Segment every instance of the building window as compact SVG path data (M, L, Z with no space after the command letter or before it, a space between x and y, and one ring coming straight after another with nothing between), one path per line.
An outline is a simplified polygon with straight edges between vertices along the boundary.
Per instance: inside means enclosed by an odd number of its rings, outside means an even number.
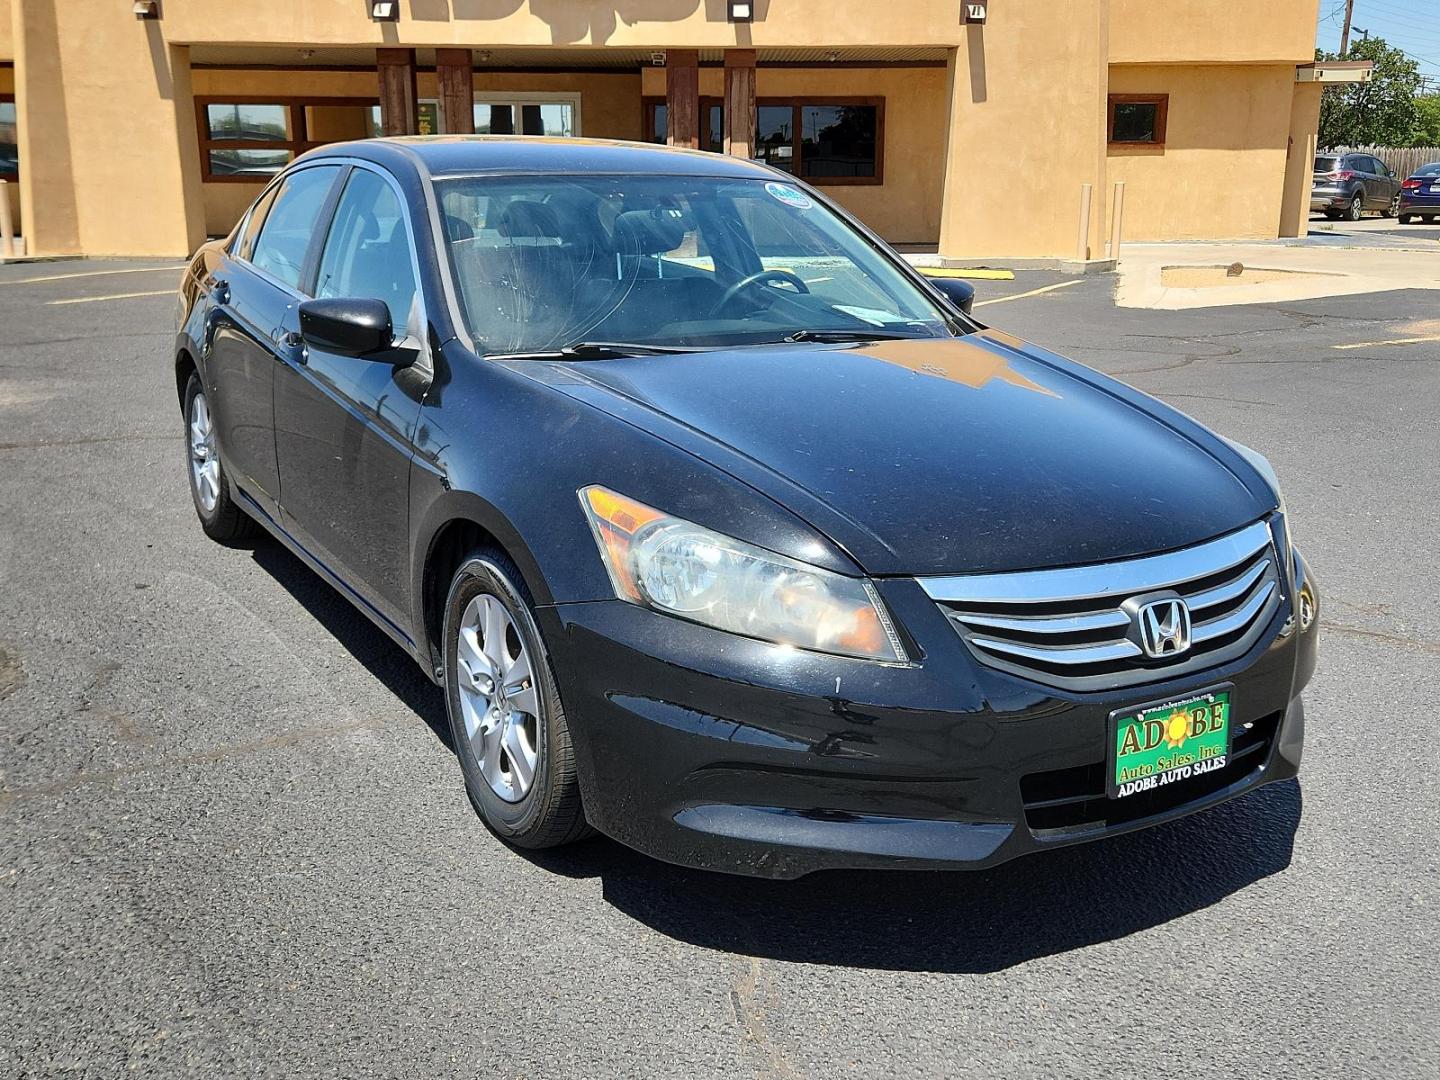
M197 116L203 180L213 182L260 182L279 172L299 153L327 143L367 137L371 132L372 99L356 98L275 99L236 97L232 98L196 98Z
M794 101L762 98L757 101L757 156L769 163L817 185L878 184L883 183L884 98L813 98Z
M1113 94L1108 96L1108 114L1107 135L1108 143L1122 145L1142 145L1161 146L1165 144L1168 113L1168 95L1145 95Z
M883 182L884 100L879 98L851 99L817 98L800 101L764 98L757 100L756 159L818 185L879 184ZM723 102L714 98L701 98L701 147L716 152L724 152ZM646 98L644 139L663 144L667 137L667 108L664 98Z
M0 178L11 179L18 179L18 136L16 107L13 95L0 95Z

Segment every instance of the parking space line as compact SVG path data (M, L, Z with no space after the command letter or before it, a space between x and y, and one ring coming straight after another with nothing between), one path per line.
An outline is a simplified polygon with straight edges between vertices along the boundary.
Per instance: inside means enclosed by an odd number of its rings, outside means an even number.
M1350 350L1375 347L1408 345L1440 341L1440 334L1425 336L1333 345L1332 349L1343 350Z
M172 266L156 267L124 268L42 276L18 279L7 282L0 281L0 285L43 283L90 277L151 272L169 272L179 274L184 268L184 263Z
M1005 296L975 302L972 306L977 307L1005 302L1036 296L1082 283L1084 278L1077 279L1056 283L1032 290Z
M101 296L70 298L47 301L47 306L54 306L128 299L175 295L176 289L166 289L157 291L107 295Z

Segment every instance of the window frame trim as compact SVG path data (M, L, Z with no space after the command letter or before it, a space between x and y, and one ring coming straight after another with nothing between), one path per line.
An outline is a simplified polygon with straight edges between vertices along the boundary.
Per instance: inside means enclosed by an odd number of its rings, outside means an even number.
M1168 93L1107 93L1107 148L1157 147L1163 149L1166 145L1168 130ZM1150 140L1116 140L1114 136L1115 120L1115 108L1117 104L1152 104L1156 106L1156 116L1154 138Z
M196 119L202 183L257 183L266 184L292 166L299 157L308 151L332 143L310 140L304 110L312 106L351 106L368 108L379 104L379 99L360 96L290 95L222 95L195 96ZM270 105L284 107L287 112L288 139L282 140L215 139L211 137L208 119L208 105ZM292 156L280 171L270 177L239 174L219 174L211 171L210 152L219 149L244 149L287 150Z

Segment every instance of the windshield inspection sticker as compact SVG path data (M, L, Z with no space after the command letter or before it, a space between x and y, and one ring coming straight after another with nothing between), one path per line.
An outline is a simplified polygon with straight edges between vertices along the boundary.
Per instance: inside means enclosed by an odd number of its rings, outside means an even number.
M794 208L803 210L810 209L813 205L812 200L800 191L789 185L777 182L766 183L766 190L772 197L785 204Z

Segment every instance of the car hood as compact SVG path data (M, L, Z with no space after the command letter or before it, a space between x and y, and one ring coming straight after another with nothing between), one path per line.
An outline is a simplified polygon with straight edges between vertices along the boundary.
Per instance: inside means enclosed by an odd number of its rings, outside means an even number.
M838 543L867 573L912 575L1000 571L1094 562L1183 547L1247 524L1271 510L1274 502L1241 479L1245 468L1223 442L1178 413L1072 363L1005 335L989 331L954 339L910 339L851 345L791 345L560 364L559 388L706 459L785 505ZM623 490L622 477L595 478Z

